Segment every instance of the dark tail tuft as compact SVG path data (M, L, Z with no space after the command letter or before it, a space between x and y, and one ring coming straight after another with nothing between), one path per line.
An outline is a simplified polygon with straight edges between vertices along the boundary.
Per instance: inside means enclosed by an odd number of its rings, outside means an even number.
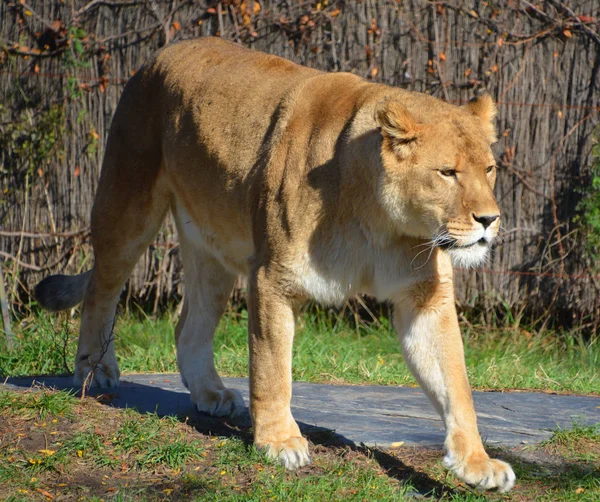
M82 301L92 270L86 272L75 276L59 275L55 275L47 277L37 284L34 291L34 295L40 305L45 309L52 311L61 311L74 307Z

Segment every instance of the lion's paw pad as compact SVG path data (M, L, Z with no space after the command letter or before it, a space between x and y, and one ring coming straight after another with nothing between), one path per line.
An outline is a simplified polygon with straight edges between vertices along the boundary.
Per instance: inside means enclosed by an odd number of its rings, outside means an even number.
M311 463L308 448L308 443L306 439L302 437L293 437L283 441L270 443L258 446L258 448L264 451L269 458L276 459L289 470L293 470Z
M482 490L487 490L497 488L499 492L503 493L511 490L514 486L516 481L516 477L513 470L509 464L500 460L485 457L477 460L463 461L458 461L451 455L446 455L443 461L443 465L454 473L459 478L468 484Z

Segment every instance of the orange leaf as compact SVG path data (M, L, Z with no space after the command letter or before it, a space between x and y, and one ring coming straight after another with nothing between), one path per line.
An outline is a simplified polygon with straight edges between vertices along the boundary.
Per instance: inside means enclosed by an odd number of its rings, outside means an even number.
M178 21L174 21L172 25L172 26L176 32L177 31L181 29L181 26L179 22Z
M108 81L106 77L101 77L98 86L101 93L104 93L106 90L108 83Z
M76 166L74 171L74 175L75 177L79 177L81 170L80 166Z
M337 9L333 10L330 14L331 17L336 17L340 14L341 10L340 9Z
M217 13L216 9L212 7L211 7L206 10L206 11L208 14L212 14L213 15Z
M40 493L46 497L50 499L54 499L55 497L47 491L40 488L36 488L36 491Z
M444 53L439 53L439 59L442 61L446 61L446 57Z
M572 34L570 30L566 29L562 31L564 32L563 33L565 37L570 38L572 37Z
M467 68L464 73L465 78L466 77L470 77L468 76L470 75L472 70L469 68Z

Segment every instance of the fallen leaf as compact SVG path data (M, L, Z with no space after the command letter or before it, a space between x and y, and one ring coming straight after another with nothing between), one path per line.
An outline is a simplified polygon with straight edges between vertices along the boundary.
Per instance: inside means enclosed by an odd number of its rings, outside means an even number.
M578 487L575 491L576 494L580 494L584 492L586 490L582 487Z
M39 450L38 452L43 454L47 456L51 456L55 454L56 452L57 451L46 449L41 449L43 450Z
M36 491L40 493L46 497L50 499L54 499L55 497L47 491L40 488L36 488Z
M397 442L393 442L391 445L392 448L397 448L401 447L404 443L404 441L401 441Z

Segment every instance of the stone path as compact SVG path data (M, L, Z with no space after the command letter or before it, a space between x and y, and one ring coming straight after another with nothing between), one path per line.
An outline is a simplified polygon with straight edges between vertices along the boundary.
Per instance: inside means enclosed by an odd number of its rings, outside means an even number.
M334 431L338 439L349 444L388 447L393 443L402 441L407 445L442 447L444 439L443 425L425 395L418 388L367 386L345 386L302 383L294 383L292 411L304 432ZM473 392L481 434L488 445L509 446L526 443L536 443L549 437L551 431L559 427L570 428L574 420L584 424L600 423L600 397L593 397L525 392ZM224 421L203 415L195 411L177 374L130 374L121 376L121 387L104 392L106 405L135 408L142 412L156 412L160 415L178 415L192 417L196 425L200 423L204 432L222 433ZM72 389L71 377L38 377L34 378L8 378L3 388L26 389L37 383L61 389ZM248 379L229 378L224 380L227 386L240 390L248 403ZM231 422L234 426L247 427L251 423L247 414Z

